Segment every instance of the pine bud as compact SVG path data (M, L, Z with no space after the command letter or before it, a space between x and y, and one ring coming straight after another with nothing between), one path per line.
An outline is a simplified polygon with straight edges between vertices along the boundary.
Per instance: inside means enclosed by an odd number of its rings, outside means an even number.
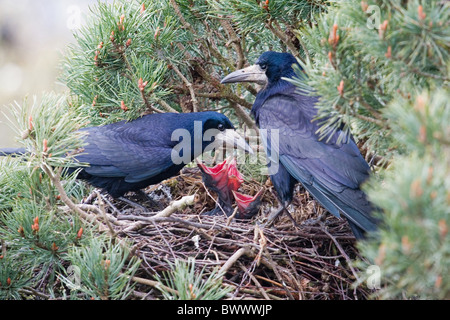
M92 104L93 108L96 104L96 100L97 102L98 95L96 95L93 100Z
M159 26L158 26L155 31L154 35L154 39L156 40L160 34L160 30L161 30Z
M196 299L196 294L195 294L193 289L194 289L193 283L192 285L190 282L189 286L190 296L192 299Z
M419 132L418 141L422 143L425 143L427 139L427 129L425 125L423 125L419 128Z
M22 139L24 140L28 138L30 133L30 131L31 130L27 129L25 130L24 130L21 136Z
M31 132L33 129L33 119L31 115L30 114L28 121L28 130Z
M99 52L97 49L95 52L94 61L94 65L97 66L98 66L98 58Z
M340 95L343 96L344 90L344 80L341 80L340 84L339 85L338 87L337 85L337 89Z
M118 26L119 31L124 31L125 29L123 24L124 22L125 16L126 15L122 14L119 19Z
M123 100L121 102L121 109L126 112L127 110L128 112L128 108L125 104Z
M333 65L333 54L330 50L330 52L328 52L328 57L331 64Z
M126 47L128 48L131 44L132 41L131 38L129 38L126 43Z
M81 227L77 233L77 239L80 240L82 236L83 232L83 228Z
M24 228L21 226L19 226L18 231L18 232L23 238L25 236L24 232Z
M411 198L417 198L422 196L423 194L423 190L421 186L421 180L419 179L412 181L410 188L410 194Z
M144 13L144 12L146 8L145 9L145 4L143 3L141 7L140 12L141 14Z
M43 142L43 151L45 154L48 150L48 144L47 139L44 139Z
M441 239L444 239L448 232L448 227L446 222L445 219L440 219L438 223L439 231Z
M423 114L425 114L427 101L427 97L423 95L418 95L415 102L414 106L414 110L415 110Z
M387 51L385 54L386 58L390 59L392 55L392 54L391 50L392 52L391 46L388 46Z
M56 245L53 241L51 249L54 253L55 252L60 248L57 246Z
M141 92L144 91L144 90L148 83L148 81L145 81L145 83L141 77L138 81L138 87Z
M380 39L384 39L385 32L387 29L388 24L388 20L386 20L380 25L379 32L379 37Z
M368 6L367 2L363 1L361 1L361 7L363 12L366 12L368 8Z
M401 241L402 245L402 249L405 254L407 254L411 251L412 247L412 245L410 241L408 236L407 235L403 235L405 236L402 236Z
M422 5L419 5L418 8L418 16L419 20L424 20L426 18L426 14L423 12L423 8Z
M33 224L34 223L31 227L34 232L37 233L39 230L39 217L35 217L33 220Z
M337 31L338 27L337 24L334 24L332 29L330 33L329 39L328 40L329 44L333 46L333 48L336 48L337 45L340 37L337 35Z

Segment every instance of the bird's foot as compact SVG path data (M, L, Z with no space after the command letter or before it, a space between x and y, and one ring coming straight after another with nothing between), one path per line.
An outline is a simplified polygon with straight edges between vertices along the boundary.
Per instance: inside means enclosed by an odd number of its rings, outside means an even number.
M296 227L299 227L299 225L292 216L286 206L281 206L281 208L275 210L270 213L267 219L266 223L263 224L264 227L270 227L279 216L284 212L285 212L288 217Z
M283 206L281 206L281 208L276 209L271 212L267 218L267 221L262 225L265 227L270 227L275 221L285 210L287 211L285 207Z
M143 212L148 211L146 208L139 204L135 202L124 197L118 197L117 199L129 205L134 208Z
M303 224L308 226L321 225L326 219L326 215L325 213L321 213L317 218L313 218L305 220L303 223Z
M137 191L135 191L136 196L140 197L143 201L148 202L148 206L152 209L156 209L158 211L164 209L162 204L161 201L158 201L152 198L153 197L142 190L140 189Z

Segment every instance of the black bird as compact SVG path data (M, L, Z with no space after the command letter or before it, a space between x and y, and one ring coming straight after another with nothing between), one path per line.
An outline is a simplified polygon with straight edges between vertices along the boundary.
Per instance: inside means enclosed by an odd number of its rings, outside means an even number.
M87 133L83 138L86 144L81 154L75 156L76 160L90 165L82 168L77 177L87 181L93 186L101 188L109 193L113 198L119 198L129 191L138 191L150 185L155 184L176 175L186 165L205 151L224 143L238 147L248 152L253 152L243 138L235 132L233 124L226 116L217 112L208 111L193 113L166 113L145 115L133 121L123 121L102 126L84 128L79 131ZM22 149L6 148L0 150L0 154L22 154L27 152ZM68 173L72 172L77 168L70 168Z
M264 85L257 95L251 111L261 132L270 164L269 173L282 205L280 214L292 200L294 187L297 181L301 182L305 189L331 213L339 218L341 213L348 221L356 239L364 238L366 233L377 230L377 220L373 215L374 208L360 188L361 184L369 177L370 167L361 154L352 136L338 142L339 136L344 137L344 133L339 129L331 136L324 139L320 138L318 132L319 126L315 119L317 112L315 105L319 97L300 93L293 84L285 79L297 77L292 66L298 63L294 56L288 53L263 52L254 65L231 73L223 79L221 83L252 82ZM279 140L273 139L275 134L279 135Z

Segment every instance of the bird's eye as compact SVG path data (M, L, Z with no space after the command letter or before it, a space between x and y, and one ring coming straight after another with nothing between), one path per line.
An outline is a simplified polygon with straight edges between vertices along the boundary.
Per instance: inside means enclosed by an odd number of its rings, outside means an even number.
M224 125L220 123L219 125L218 123L218 128L221 132L222 131L226 128L225 127Z
M267 69L267 65L265 64L261 64L260 67L262 70L266 70Z

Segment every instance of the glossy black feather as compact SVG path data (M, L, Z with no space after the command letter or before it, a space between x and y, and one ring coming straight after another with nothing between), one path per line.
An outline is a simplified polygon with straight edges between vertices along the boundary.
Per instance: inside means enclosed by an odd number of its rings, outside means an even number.
M293 179L302 183L315 199L319 201L328 211L338 217L342 215L347 218L356 237L361 239L365 232L376 230L377 221L372 215L373 207L360 187L363 182L369 177L370 167L362 156L352 137L345 139L340 144L338 138L344 137L344 133L339 130L327 139L321 140L317 132L319 125L314 119L317 114L316 104L318 97L299 94L295 86L282 78L292 78L295 74L291 65L296 62L292 55L270 52L266 52L258 59L257 64L265 64L268 85L258 93L252 111L258 125L267 136L263 141L266 141L266 151L272 162L279 158L279 167L277 172L272 172L271 178L280 199L284 204L292 201L293 185ZM277 134L280 140L272 139L272 134Z
M119 197L130 191L135 191L157 183L176 175L184 166L202 153L207 145L213 141L214 137L209 141L203 141L203 133L209 129L234 129L233 125L225 115L215 112L207 112L193 113L172 113L150 114L129 122L123 121L102 126L85 128L80 130L87 133L83 138L86 144L81 154L74 156L81 163L88 163L88 167L82 166L77 178L84 179L94 186L104 189L113 197ZM172 157L172 149L184 139L172 135L178 128L189 134L191 146L186 162L174 163ZM0 155L19 155L27 152L23 149L5 148L0 150ZM68 173L75 172L76 167L67 168ZM194 146L195 139L201 139L199 143ZM185 150L181 150L180 155L182 157Z
M88 181L93 185L104 189L114 197L118 197L129 191L135 191L160 182L177 174L187 163L174 164L171 157L172 150L180 141L172 138L173 132L178 129L186 129L194 138L194 122L201 123L202 132L217 127L221 123L224 129L230 129L234 128L229 119L225 116L216 112L201 112L197 113L167 113L146 115L136 120L129 122L124 121L108 125L83 129L88 132L86 139L87 144L83 153L76 157L78 161L89 163L89 167L83 169L78 177ZM200 149L196 149L192 138L190 160L200 155L204 149L211 141L203 141Z

